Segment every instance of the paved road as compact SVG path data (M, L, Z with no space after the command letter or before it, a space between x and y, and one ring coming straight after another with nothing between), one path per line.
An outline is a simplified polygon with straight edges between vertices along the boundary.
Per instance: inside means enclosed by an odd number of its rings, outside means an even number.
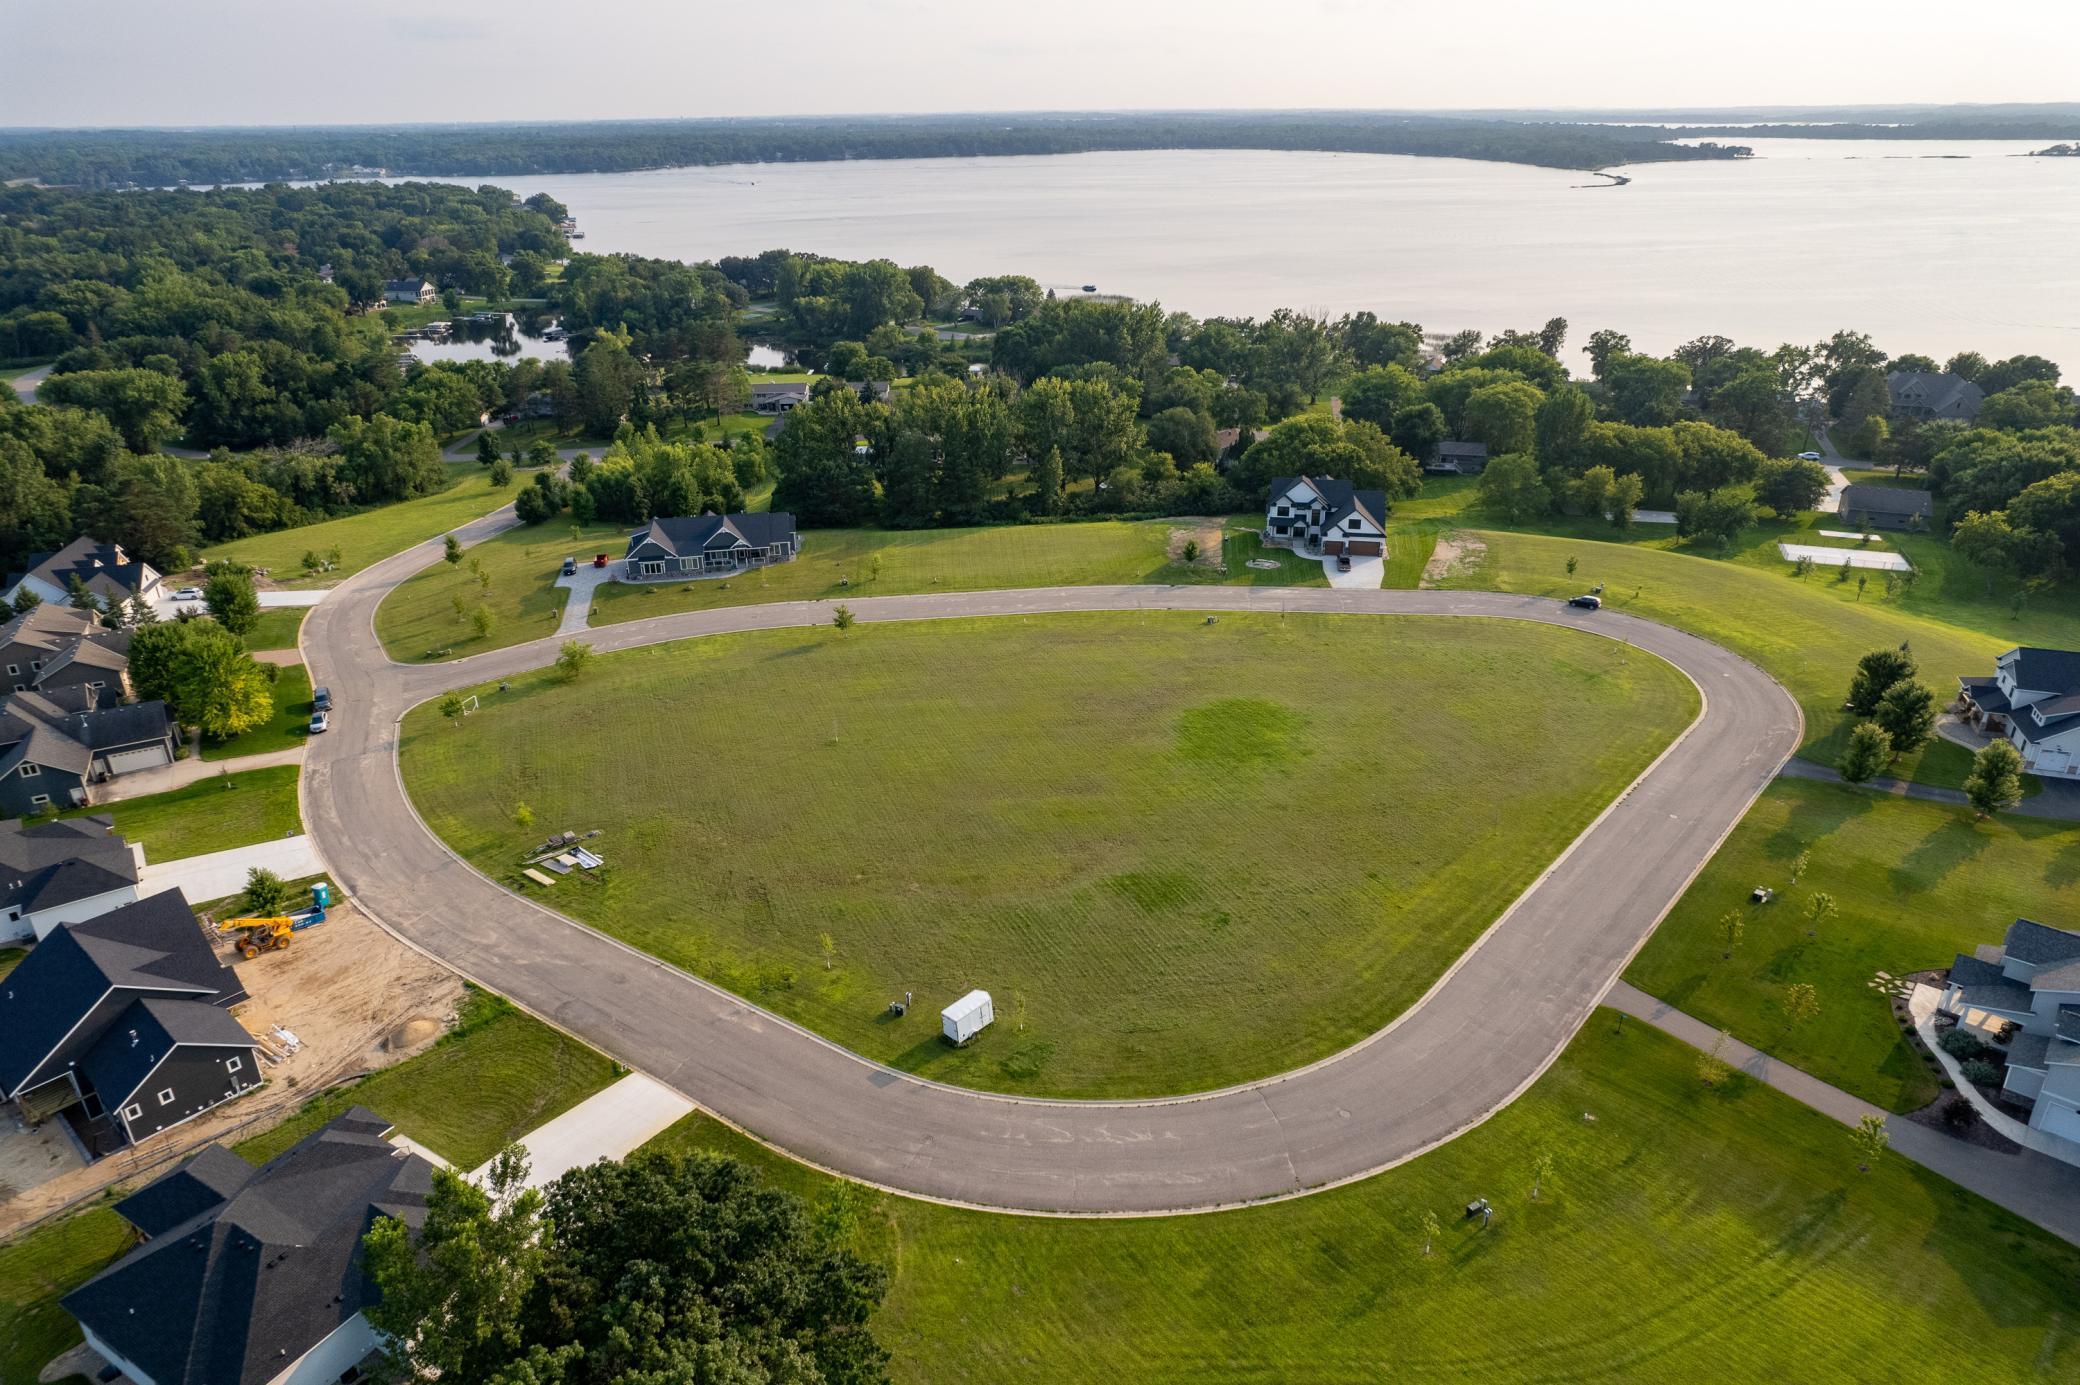
M554 658L554 638L436 666L390 664L373 634L372 615L384 592L440 555L432 540L346 580L309 618L302 639L316 679L331 686L340 706L332 732L312 744L303 778L304 818L341 885L393 932L712 1111L807 1161L903 1193L999 1209L1098 1215L1200 1210L1302 1193L1364 1176L1417 1155L1477 1124L1526 1089L1546 1068L1801 738L1800 712L1786 692L1757 668L1707 641L1617 612L1580 613L1548 600L1474 592L1120 586L851 599L860 622L1123 609L1429 614L1515 618L1623 637L1685 670L1707 694L1701 719L1596 821L1419 1003L1388 1028L1343 1053L1283 1076L1192 1098L1106 1103L1010 1099L924 1082L860 1058L752 1005L507 892L462 864L424 830L403 795L395 764L397 717L442 690L539 668ZM830 605L811 601L690 612L598 628L588 638L602 651L731 631L827 623ZM510 509L459 531L467 543L511 524Z

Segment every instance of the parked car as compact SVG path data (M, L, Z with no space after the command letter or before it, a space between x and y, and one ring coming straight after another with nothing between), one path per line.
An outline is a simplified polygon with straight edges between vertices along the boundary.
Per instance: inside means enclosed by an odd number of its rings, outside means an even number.
M1798 459L1817 462L1824 460L1823 454L1817 451L1808 451L1800 453Z
M1338 555L1337 566L1339 571L1344 572L1351 571L1352 567L1351 559L1348 553L1343 553Z
M312 735L320 734L329 730L329 711L313 711L308 727L308 733Z
M312 701L314 711L321 712L329 712L333 707L333 699L328 687L321 686L314 689Z
M575 575L577 568L577 560L573 557L567 556L563 561L561 567L561 574L566 577Z
M173 600L178 601L204 601L204 593L201 588L190 586L178 590L173 593Z
M1585 594L1576 596L1570 599L1567 604L1571 607L1593 610L1600 609L1601 602L1599 596Z

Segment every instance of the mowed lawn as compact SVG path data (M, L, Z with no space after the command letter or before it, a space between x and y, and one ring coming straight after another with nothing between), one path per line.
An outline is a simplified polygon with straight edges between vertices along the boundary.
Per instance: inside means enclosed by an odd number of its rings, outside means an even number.
M1419 994L1697 712L1695 689L1675 670L1618 642L1530 624L1421 617L1223 615L1159 612L822 627L709 638L603 657L575 684L529 674L455 724L424 706L406 718L403 765L407 785L432 828L493 878L515 883L521 855L551 829L595 830L608 870L539 892L544 901L886 1062L966 1086L1082 1097L1189 1091L1284 1071L1375 1031ZM939 1041L938 1010L977 985L994 993L997 1025L959 1052ZM884 1012L908 991L916 1004L900 1022Z
M458 1025L425 1053L315 1099L281 1124L236 1146L238 1153L258 1165L282 1152L351 1106L359 1103L392 1121L403 1133L466 1172L491 1158L499 1149L613 1082L615 1074L611 1061L526 1014L498 996L472 988L466 995Z
M1884 993L1869 985L1880 970L1894 976L1949 965L1955 954L1998 941L2015 917L2029 917L2067 926L2080 918L2080 831L2071 824L2012 817L1974 823L1968 810L1809 781L1779 780L1764 794L1626 972L1632 984L1878 1106L1913 1111L1938 1096L1936 1077L1902 1040ZM1800 981L1817 988L1819 1015L1799 1026L1789 1022L1783 1006L1786 989ZM1840 914L1814 928L1807 914L1815 892L1832 896ZM1721 921L1730 910L1739 912L1744 930L1729 959ZM1759 884L1778 891L1772 904L1752 905L1747 896ZM1801 853L1809 861L1796 886L1789 877Z
M309 609L301 607L277 607L262 609L257 626L243 638L249 650L270 650L293 649L297 647L301 624Z
M98 813L113 815L115 831L146 848L148 861L157 863L280 838L302 830L297 796L298 766L285 765L210 777L172 791L65 812L65 818Z
M1658 1381L1739 1382L1919 1380L1967 1343L1975 1376L2000 1381L2063 1381L2080 1375L2072 1296L2080 1252L1893 1155L1860 1175L1846 1129L1743 1077L1719 1093L1697 1083L1693 1050L1602 1010L1521 1099L1436 1152L1360 1183L1287 1202L1213 1215L1104 1221L994 1216L839 1186L698 1115L658 1137L659 1147L712 1150L747 1159L853 1228L855 1247L890 1267L891 1291L872 1325L905 1385L982 1381ZM1487 1196L1497 1213L1487 1230L1461 1213L1472 1197ZM1533 1155L1550 1150L1555 1172L1531 1200ZM1426 1212L1444 1226L1431 1256L1422 1255Z
M57 1301L127 1251L135 1241L130 1226L109 1206L95 1206L44 1226L0 1247L0 1385L34 1385L46 1363L82 1340L76 1323ZM67 1384L85 1379L74 1375Z
M274 584L295 588L330 585L408 547L490 513L511 502L518 486L529 483L531 473L521 472L504 489L490 486L487 469L471 458L467 461L450 458L445 463L449 478L446 488L436 493L297 528L243 538L212 547L203 554L205 560L229 559L267 570ZM308 577L300 564L305 553L314 552L324 559L335 546L341 551L337 567Z
M312 712L312 687L307 669L303 664L281 665L272 687L273 712L268 722L226 740L202 739L196 748L203 760L221 760L294 749L307 742L309 718Z
M1251 585L1325 585L1319 562L1260 548L1249 520L1093 522L1089 523L908 531L865 529L804 531L802 554L790 562L728 579L601 586L594 595L589 624L596 626L681 611L770 602L1025 587L1155 582ZM375 626L390 656L401 661L459 658L551 635L562 617L567 592L553 585L565 555L584 561L603 551L617 564L628 540L624 526L583 525L574 539L568 519L508 531L469 549L460 564L437 563L400 586L379 607ZM1206 534L1204 559L1190 565L1172 558L1189 534ZM479 603L493 612L490 635L477 637L470 616ZM1267 570L1246 567L1249 558L1274 558L1280 566ZM1226 554L1227 573L1214 561L1216 545Z
M1445 583L1456 588L1502 590L1561 597L1604 583L1605 606L1688 629L1748 657L1780 680L1800 702L1807 722L1802 756L1830 765L1838 761L1854 719L1841 709L1858 657L1872 649L1909 643L1923 681L1943 704L1954 698L1959 674L1990 674L1995 657L2018 639L1951 623L1954 606L1924 614L1914 598L1855 602L1819 573L1800 581L1786 564L1780 571L1629 544L1490 530L1460 531L1487 547L1483 558ZM1892 775L1955 787L1969 770L1970 754L1940 739L1894 765ZM2025 624L2015 632L2027 640L2048 632ZM1574 575L1565 570L1570 556L1579 562Z

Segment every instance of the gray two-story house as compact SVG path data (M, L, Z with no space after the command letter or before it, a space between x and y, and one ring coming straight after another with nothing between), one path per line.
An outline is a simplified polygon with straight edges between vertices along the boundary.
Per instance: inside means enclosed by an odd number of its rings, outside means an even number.
M1958 955L1951 968L1941 1007L1974 1035L2004 1044L2007 1064L2002 1090L2011 1100L2031 1106L2028 1127L2043 1136L2040 1151L2080 1165L2080 933L2019 918L2011 925L2001 946L1981 948L1975 956Z

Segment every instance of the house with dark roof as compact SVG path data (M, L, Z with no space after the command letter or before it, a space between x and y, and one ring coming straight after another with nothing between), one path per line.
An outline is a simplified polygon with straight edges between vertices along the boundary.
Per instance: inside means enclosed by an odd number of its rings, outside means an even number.
M1841 518L1865 530L1883 528L1922 531L1928 529L1932 515L1932 495L1924 490L1872 485L1852 484L1842 489L1837 508Z
M0 819L0 942L44 937L60 924L93 918L137 899L143 849L114 833L112 817L98 815L74 819L30 822Z
M60 1301L81 1327L88 1345L136 1385L321 1385L350 1378L384 1342L363 1312L381 1298L365 1264L363 1239L379 1218L393 1218L417 1230L424 1222L434 1167L425 1159L386 1141L390 1123L364 1107L355 1106L258 1169L216 1145L115 1205L143 1239L131 1252Z
M793 559L799 552L800 539L791 514L778 512L658 518L629 538L619 579L636 582L724 576Z
M1274 479L1268 500L1263 541L1269 546L1287 548L1310 555L1386 556L1384 521L1389 510L1383 490L1357 490L1348 481L1300 476Z
M754 412L772 415L784 414L808 402L810 397L810 383L805 381L774 382L770 381L754 381L751 386L750 405Z
M1478 475L1484 471L1488 458L1488 449L1485 443L1446 440L1439 443L1435 455L1424 463L1424 471L1443 474Z
M261 1083L254 1041L228 1010L248 997L232 967L220 962L180 890L165 891L85 920L57 925L0 984L0 1100L13 1101L30 1125L62 1115L96 1157L133 1145L240 1095Z
M102 542L82 536L58 551L29 555L23 572L10 577L0 592L0 600L11 604L25 587L44 602L63 606L71 596L71 580L75 577L98 598L111 605L140 594L148 604L160 593L162 576L148 564L127 554L119 544Z
M1996 658L1996 675L1959 677L1960 693L1955 707L1965 722L1992 736L2006 738L2020 754L2026 770L2048 778L2080 780L2080 652L2034 647L2017 647Z
M2002 946L1981 948L1975 956L1958 955L1951 968L1941 1005L1962 1027L1997 1046L2007 1061L2001 1091L2014 1102L2031 1107L2027 1126L2044 1137L2033 1148L2080 1165L2080 933L2020 918L2009 927Z
M1893 370L1886 375L1893 417L1917 419L1949 419L1969 422L1975 419L1985 394L1978 385L1955 374Z
M19 692L0 697L0 815L17 816L37 813L48 807L82 806L92 800L94 786L125 774L173 763L180 738L178 726L163 700L115 705L111 690L74 685L45 692Z
M134 695L127 675L130 632L106 629L93 614L67 605L42 602L0 625L0 691L18 692L80 686L115 689L118 700Z
M407 278L386 281L384 294L386 303L394 305L421 305L431 303L438 298L438 289L429 281L417 278Z

